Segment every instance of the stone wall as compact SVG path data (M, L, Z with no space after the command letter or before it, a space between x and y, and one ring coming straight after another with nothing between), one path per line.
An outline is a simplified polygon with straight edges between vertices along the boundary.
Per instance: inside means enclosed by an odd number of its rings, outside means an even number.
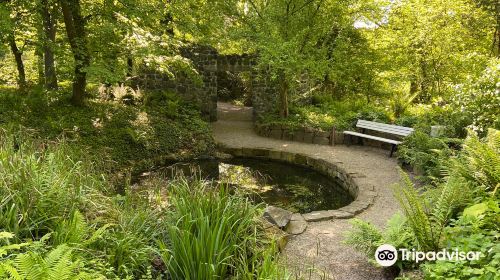
M284 127L280 125L265 125L257 123L254 127L254 131L260 136L283 140L300 142L324 145L355 144L361 144L375 147L387 150L391 150L392 145L387 143L382 142L365 138L361 140L356 137L353 138L353 142L351 143L349 138L344 139L344 132L333 129L329 131L324 131L308 127L293 128ZM370 131L369 134L372 135L390 139L401 140L394 137L394 135L378 132L374 132Z
M333 128L331 131L324 131L308 127L294 128L283 127L280 125L268 125L256 124L254 129L257 134L261 136L290 141L309 143L324 145L328 145L343 144L343 133L339 131L335 131Z
M197 83L182 73L175 73L175 80L152 69L142 68L135 82L136 85L144 89L151 90L169 90L175 92L185 100L193 102L199 106L204 117L208 120L213 121L217 121L217 94L219 90L226 90L232 86L228 84L228 80L223 78L225 72L230 72L232 76L237 76L244 71L249 77L250 83L248 86L252 96L252 104L254 108L254 116L260 115L268 110L272 110L275 96L274 87L263 76L258 74L256 68L256 56L247 54L241 55L221 55L213 48L206 46L195 45L181 49L181 55L191 60L195 68L200 75L202 82Z

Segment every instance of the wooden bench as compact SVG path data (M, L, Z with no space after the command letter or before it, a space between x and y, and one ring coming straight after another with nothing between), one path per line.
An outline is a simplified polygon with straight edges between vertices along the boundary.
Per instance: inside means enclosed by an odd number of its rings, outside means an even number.
M392 157L397 145L401 144L401 141L385 138L371 135L364 133L368 130L375 131L397 136L398 137L405 137L411 134L415 130L412 128L406 127L375 122L363 120L358 120L356 126L358 128L362 128L362 133L351 131L344 131L344 141L347 134L349 135L352 141L352 136L370 139L391 144L392 146L390 154L390 157Z

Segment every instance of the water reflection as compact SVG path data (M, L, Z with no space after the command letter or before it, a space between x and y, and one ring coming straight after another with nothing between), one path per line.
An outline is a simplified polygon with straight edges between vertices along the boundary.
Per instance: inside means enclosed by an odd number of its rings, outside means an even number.
M168 178L182 174L189 177L193 176L231 185L236 187L240 190L244 190L246 194L256 201L263 202L295 212L305 213L316 210L336 209L349 204L353 199L350 194L341 187L338 182L311 169L279 162L244 158L237 158L223 161L209 160L175 164L159 171Z

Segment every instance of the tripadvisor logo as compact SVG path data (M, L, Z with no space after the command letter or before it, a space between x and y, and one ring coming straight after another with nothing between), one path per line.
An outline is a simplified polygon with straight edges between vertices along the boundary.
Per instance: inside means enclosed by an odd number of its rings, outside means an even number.
M395 264L398 258L398 253L396 249L396 248L391 245L386 244L382 244L384 245L379 246L376 251L375 254L375 258L378 264L379 264L386 267Z
M413 261L417 263L427 260L428 261L442 260L461 261L468 260L470 261L475 260L479 260L481 253L474 251L464 252L457 249L450 251L443 249L437 252L431 251L427 252L417 251L414 249L410 250L403 248L398 250L391 245L387 244L383 244L378 247L375 253L375 259L379 265L387 267L394 265L398 259L398 255L402 256L400 259L404 261Z

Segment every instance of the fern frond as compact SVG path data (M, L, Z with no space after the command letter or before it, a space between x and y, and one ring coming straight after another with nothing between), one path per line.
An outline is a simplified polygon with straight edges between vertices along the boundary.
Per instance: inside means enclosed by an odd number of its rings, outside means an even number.
M394 185L393 190L395 196L404 212L408 222L414 233L418 244L422 250L431 250L436 249L437 243L430 220L425 209L424 201L415 189L413 184L408 176L404 171L400 170L401 178L402 178L401 183Z

